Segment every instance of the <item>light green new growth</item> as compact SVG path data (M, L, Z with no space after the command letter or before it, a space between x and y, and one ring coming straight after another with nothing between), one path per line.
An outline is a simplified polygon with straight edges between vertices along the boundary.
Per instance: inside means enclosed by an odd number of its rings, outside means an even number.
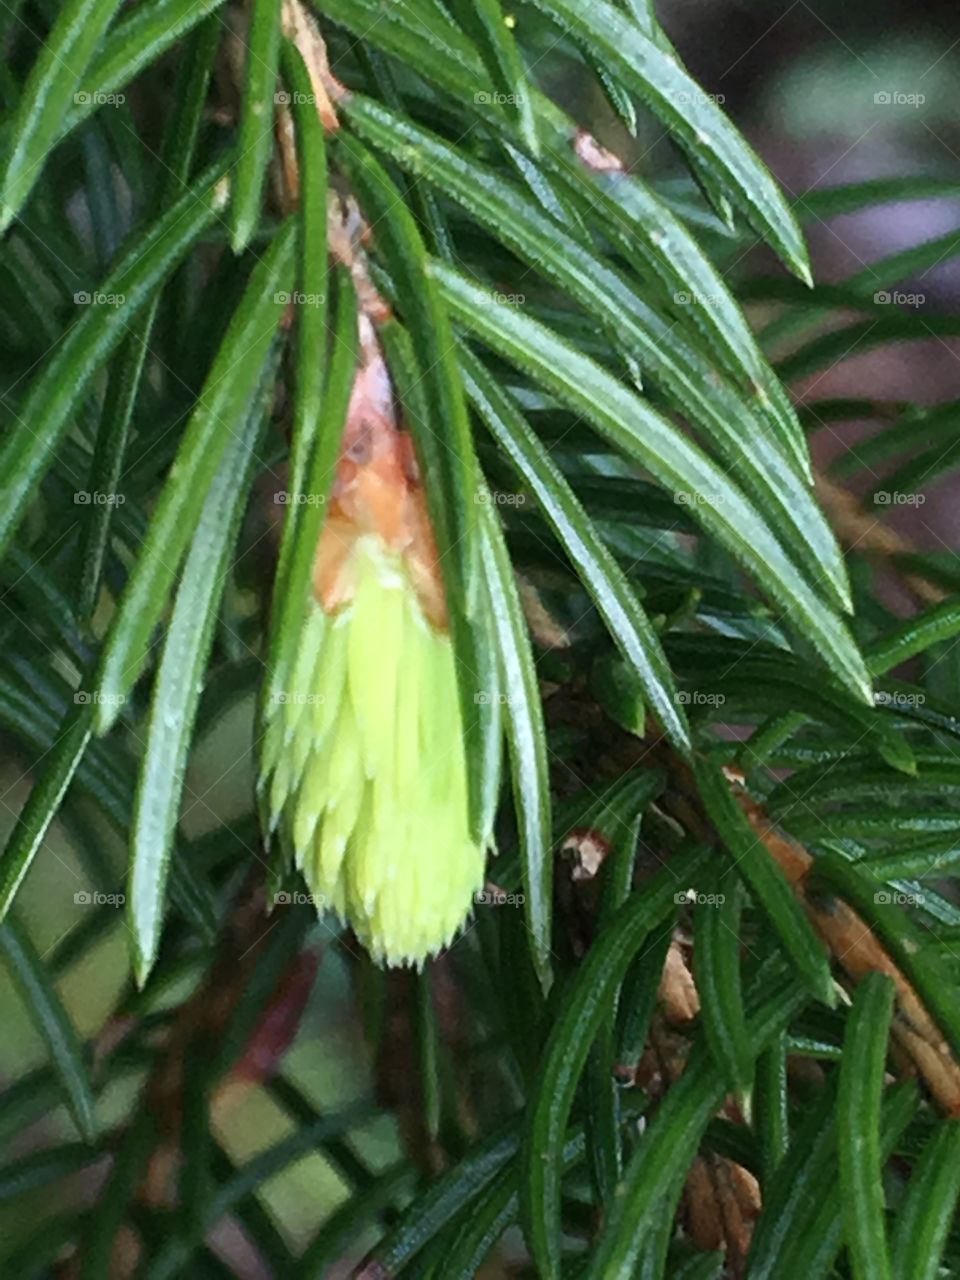
M313 895L351 926L375 959L388 965L418 964L449 943L468 915L484 875L484 850L469 835L466 771L454 655L449 636L433 627L424 615L402 559L373 534L360 538L353 551L356 591L350 603L331 616L310 600L286 688L266 709L267 723L262 764L262 785L267 788L272 829L279 827Z

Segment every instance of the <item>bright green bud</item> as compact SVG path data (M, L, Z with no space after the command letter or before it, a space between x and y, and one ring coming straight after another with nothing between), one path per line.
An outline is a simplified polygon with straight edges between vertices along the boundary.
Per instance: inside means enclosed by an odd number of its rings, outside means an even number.
M348 923L376 960L391 965L420 963L449 943L468 915L484 877L484 849L470 835L466 767L453 647L448 634L426 618L404 560L376 534L365 534L354 542L349 569L354 588L350 600L332 613L310 600L285 688L268 707L262 766L272 830L278 827L312 893Z

